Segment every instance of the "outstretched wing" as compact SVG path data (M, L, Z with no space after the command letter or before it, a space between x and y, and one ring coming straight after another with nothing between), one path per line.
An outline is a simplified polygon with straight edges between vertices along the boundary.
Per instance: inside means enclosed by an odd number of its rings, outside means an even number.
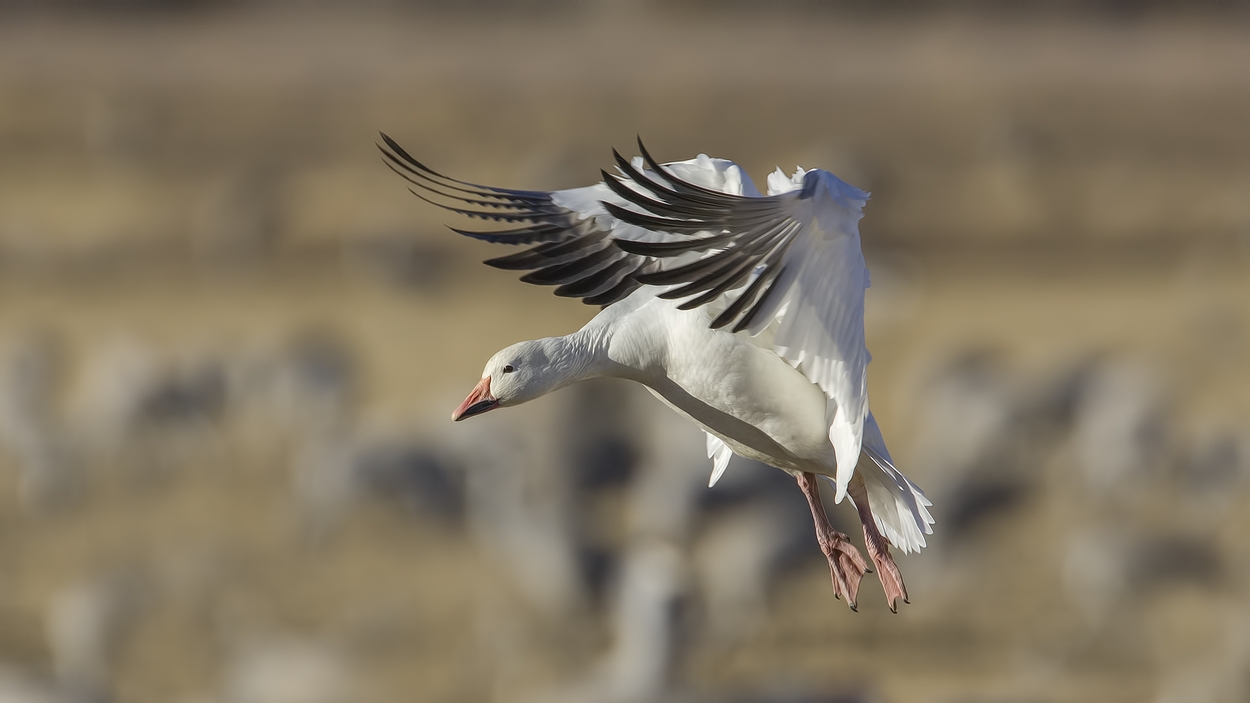
M385 163L415 186L412 194L439 207L471 217L507 224L513 228L493 231L451 229L466 236L497 243L532 246L524 251L484 262L497 268L527 270L524 282L558 286L554 293L599 305L613 304L643 285L658 287L660 298L680 299L681 310L707 305L715 314L711 326L756 335L769 329L774 350L819 386L829 396L829 435L837 454L837 501L842 499L859 455L867 404L865 373L869 357L864 343L863 307L868 275L861 251L857 224L868 195L822 170L801 173L787 184L794 190L761 196L734 163L704 157L660 166L639 143L643 159L630 162L614 152L620 176L604 173L602 183L582 188L550 192L515 190L482 186L444 176L421 164L387 136L382 134Z
M650 230L686 236L676 242L615 241L625 251L658 259L659 267L634 276L642 284L667 286L661 297L685 299L678 307L692 308L721 298L725 307L711 325L756 334L770 328L774 350L820 387L829 396L829 435L837 455L837 501L842 499L859 457L865 417L868 412L865 371L870 358L865 345L863 319L865 290L870 283L860 244L858 225L868 194L821 170L801 173L788 183L794 189L760 198L729 194L694 184L657 163L639 143L647 170L645 174L618 157L623 179L605 175L605 182L628 206L604 202L606 211L622 222ZM683 255L694 242L708 252L695 260L668 265L667 258Z
M658 270L658 258L629 245L656 244L666 257L679 256L682 262L707 255L725 237L692 237L693 231L672 233L620 221L611 210L627 207L630 202L615 191L623 187L619 181L611 180L580 188L548 192L507 189L479 185L442 175L416 160L389 136L381 134L384 145L379 145L385 163L414 187L409 190L419 198L451 212L512 226L496 230L471 230L450 228L459 234L494 243L530 246L525 251L483 262L495 268L530 271L520 280L530 283L556 286L555 295L581 298L585 303L605 306L621 300L646 283L657 283L645 275ZM666 165L704 186L739 195L759 195L753 184L733 162L701 156L693 160ZM632 165L617 154L618 164L630 170L643 167L641 159Z
M581 199L595 205L599 213L572 208L561 202L561 192L526 191L481 186L442 175L419 162L387 135L381 134L385 146L379 145L386 164L415 187L409 190L416 196L441 208L473 218L512 225L509 229L482 231L450 228L457 233L487 242L532 246L521 252L483 262L499 269L530 271L521 280L529 283L558 286L554 292L558 296L581 298L586 304L609 305L626 297L642 284L633 277L651 265L649 258L628 253L616 246L611 236L614 228L622 229L621 224L604 215L595 197ZM604 197L611 196L610 191L600 185Z

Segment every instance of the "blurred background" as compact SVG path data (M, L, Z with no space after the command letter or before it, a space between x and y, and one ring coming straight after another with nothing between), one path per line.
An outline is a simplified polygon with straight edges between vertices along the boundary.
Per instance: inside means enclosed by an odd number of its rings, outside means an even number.
M1250 271L1250 3L1151 0L664 2L645 0L412 1L6 0L0 3L0 703L706 702L753 703L1147 701L1167 703L1250 700ZM855 614L833 596L802 496L786 474L737 459L711 491L702 434L626 383L584 383L524 407L453 425L448 418L494 351L514 341L573 331L596 311L476 263L500 251L456 236L379 161L376 132L382 129L435 168L480 183L542 190L586 185L641 133L661 161L707 153L737 160L760 182L772 168L825 167L875 194L860 228L873 277L867 315L872 405L899 464L935 501L936 533L923 553L898 558L914 603L892 616L872 575ZM854 512L838 505L833 520L860 541Z

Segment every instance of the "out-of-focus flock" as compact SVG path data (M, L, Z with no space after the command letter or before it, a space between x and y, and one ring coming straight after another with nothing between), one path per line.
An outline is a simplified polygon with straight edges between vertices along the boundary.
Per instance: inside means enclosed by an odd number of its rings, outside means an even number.
M507 650L540 635L494 629L559 627L588 617L603 617L598 660L573 680L538 694L541 700L657 700L698 697L681 687L682 650L689 647L732 648L759 635L785 580L821 569L802 497L784 473L739 459L715 490L707 490L703 437L647 396L615 382L591 382L571 388L535 418L497 420L442 439L430 428L381 429L361 419L350 343L310 334L269 355L226 355L178 360L136 341L105 346L86 358L78 392L65 415L54 410L64 359L53 337L10 340L4 359L0 427L23 512L7 522L21 531L51 528L108 489L159 502L163 486L240 461L281 475L294 505L291 549L316 551L364 509L397 512L393 529L433 533L476 552L495 584L479 586L473 619L448 625L479 629L477 645L504 662L533 656ZM1191 587L1208 596L1235 581L1244 566L1236 555L1250 469L1250 431L1233 425L1187 436L1171 418L1160 367L1112 354L1030 376L988 350L972 350L935 367L913 397L915 436L910 454L945 519L924 557L910 560L926 607L969 608L960 592L988 576L975 552L1031 503L1065 501L1063 526L1012 542L1020 562L1057 555L1052 583L1082 623L1079 651L1112 630L1130 628L1158 592ZM48 593L43 624L52 676L41 685L17 668L6 669L2 692L12 701L111 699L111 661L155 601L192 598L211 615L225 574L210 552L156 554L155 563L102 564ZM302 632L300 637L221 632L207 627L231 652L217 694L229 702L353 700L350 661L369 654L367 644ZM1244 620L1229 622L1225 653L1176 685L1238 688L1249 654ZM817 692L765 692L749 700L824 700ZM832 610L818 588L804 608ZM520 605L534 623L502 611ZM855 688L833 700L857 700Z
M358 8L312 3L188 7L12 6L0 34L0 420L0 703L334 703L402 700L793 703L827 701L1242 701L1250 688L1250 211L1237 194L1250 182L1249 76L1243 67L1250 26L1240 5L1188 9L1122 2L1081 8L1061 4L985 20L978 5L931 3L915 15L792 3L779 21L746 4L722 12L697 3L671 11L643 4L479 5L466 15L388 4ZM934 501L935 533L922 555L901 557L913 603L896 616L868 594L855 614L833 599L802 494L785 473L737 458L712 490L702 432L626 383L587 382L530 405L453 426L448 415L493 349L528 336L572 330L589 312L476 265L487 254L438 229L371 152L374 127L403 136L467 179L533 188L581 186L641 129L650 142L744 160L757 180L781 158L828 168L875 192L861 228L874 281L868 312L872 404L900 464ZM759 55L819 57L844 38L864 66L823 70L802 59L796 80L724 73L706 56L732 38ZM617 67L605 89L577 66L609 28L670 42L636 75ZM1124 58L1184 55L1172 75ZM855 516L839 505L834 524L854 534Z

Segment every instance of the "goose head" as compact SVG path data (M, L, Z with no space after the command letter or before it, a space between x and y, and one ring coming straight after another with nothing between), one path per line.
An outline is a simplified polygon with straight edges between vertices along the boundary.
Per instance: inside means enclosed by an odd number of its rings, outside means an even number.
M566 364L562 363L558 338L520 342L498 352L486 363L481 379L468 396L453 412L452 419L458 421L481 414L497 408L521 404L542 396L576 379L569 377Z

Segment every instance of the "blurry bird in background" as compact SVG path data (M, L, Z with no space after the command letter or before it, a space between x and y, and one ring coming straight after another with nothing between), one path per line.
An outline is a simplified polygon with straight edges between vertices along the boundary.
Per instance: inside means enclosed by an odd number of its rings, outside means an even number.
M821 170L771 173L764 196L734 163L705 156L661 166L639 142L642 156L630 161L616 154L618 177L604 172L602 182L585 188L545 192L485 187L443 176L420 163L384 134L384 162L416 187L413 194L448 211L519 226L501 231L453 230L484 241L533 246L520 253L487 261L496 268L528 270L524 282L557 286L555 293L605 307L585 328L570 335L519 343L501 351L489 360L479 383L452 416L459 420L531 400L578 381L603 376L632 379L704 429L715 483L734 454L781 468L795 477L809 503L821 549L829 563L835 595L855 608L860 580L871 569L856 548L828 522L815 477L819 475L834 483L837 503L849 495L859 514L868 551L893 610L909 597L888 545L909 552L924 547L933 522L924 493L895 468L868 405L863 315L868 276L857 229L868 194Z
M20 467L20 494L26 509L36 512L49 509L63 502L77 490L80 477L59 417L55 410L55 397L62 373L62 351L56 339L41 334L10 345L0 357L0 441L17 460Z

